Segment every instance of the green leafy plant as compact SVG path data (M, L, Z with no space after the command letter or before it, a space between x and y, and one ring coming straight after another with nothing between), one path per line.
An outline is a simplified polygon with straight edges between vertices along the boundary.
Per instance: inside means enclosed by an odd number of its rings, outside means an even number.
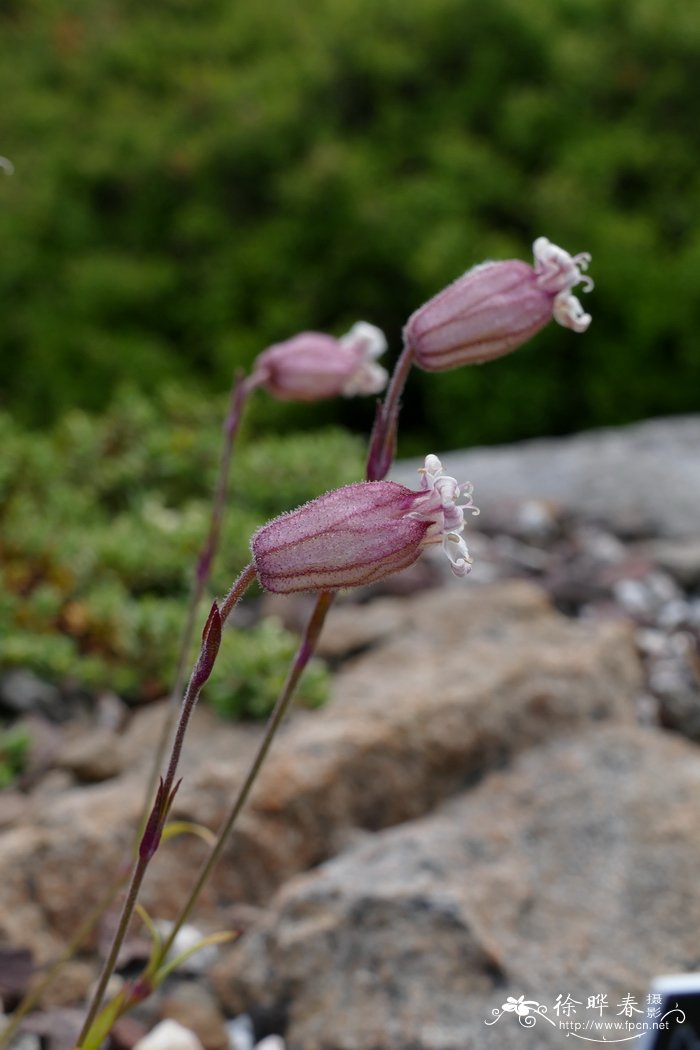
M172 685L191 570L207 527L210 502L219 453L220 424L225 404L171 390L156 400L125 389L107 413L98 417L74 410L45 433L26 432L6 415L0 415L3 460L0 470L0 670L26 666L43 677L95 689L114 688L128 698L142 700L164 695ZM248 537L270 515L361 475L361 455L356 441L336 428L321 435L260 439L239 448L232 480L231 510L226 514L220 552L210 586L213 593L225 592L238 566L248 558ZM266 712L280 673L281 653L291 651L292 638L276 626L251 632L250 650L242 654L260 671L260 697L248 693L235 713L243 715ZM263 653L272 658L271 681L265 683Z
M10 786L18 776L23 771L31 741L30 733L24 726L16 726L12 728L0 731L0 789Z
M0 96L3 100L3 152L15 162L15 175L0 180L0 278L0 391L15 413L42 425L76 403L103 408L116 384L127 380L150 392L166 373L208 391L224 389L236 364L245 366L267 345L309 326L340 333L360 315L382 327L395 347L410 310L481 258L524 257L541 230L571 250L590 249L597 263L594 330L586 346L548 334L495 370L469 370L426 385L410 380L402 448L418 451L427 432L436 448L567 431L659 413L695 410L700 368L697 351L700 176L698 145L700 6L683 0L561 0L389 0L342 0L313 4L229 2L49 0L34 5L6 0L0 12ZM335 404L324 406L254 406L258 420L275 426L340 420L364 429L371 419L371 405ZM195 471L197 438L189 458Z

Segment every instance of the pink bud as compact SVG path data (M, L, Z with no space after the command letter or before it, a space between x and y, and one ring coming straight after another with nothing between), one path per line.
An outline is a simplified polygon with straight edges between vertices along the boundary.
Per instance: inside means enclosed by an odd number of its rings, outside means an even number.
M527 341L552 319L578 332L585 331L592 320L570 290L581 282L587 291L593 287L592 279L583 273L591 260L587 252L572 256L543 237L533 242L534 268L519 259L484 263L474 267L421 307L410 317L404 331L405 342L414 350L416 365L428 371L443 371L466 364L482 363L512 351Z
M261 386L271 395L281 400L312 401L342 395L346 396L374 394L382 390L386 384L387 372L375 362L387 347L383 332L366 322L359 322L341 340L318 332L304 332L284 342L271 346L257 358L251 380L251 386Z
M462 537L465 509L478 513L471 501L471 485L464 488L466 503L456 504L461 490L455 479L445 476L437 456L428 456L421 471L421 490L415 491L391 481L361 482L334 490L264 525L252 538L253 561L262 586L273 592L327 590L364 585L393 574L413 564L427 544L442 543L456 575L464 576L470 569L470 554Z

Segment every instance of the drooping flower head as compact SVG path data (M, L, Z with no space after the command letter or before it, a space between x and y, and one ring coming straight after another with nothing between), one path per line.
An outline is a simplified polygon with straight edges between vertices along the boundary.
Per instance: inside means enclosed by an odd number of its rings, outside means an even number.
M424 370L441 371L467 364L482 363L512 351L527 341L553 319L564 326L583 333L592 321L571 289L581 284L586 292L593 287L593 281L585 272L590 261L588 252L573 256L541 236L533 244L534 267L520 260L486 262L474 267L421 307L410 317L404 331L405 342L413 350L415 363Z
M463 535L465 510L478 513L471 500L472 485L459 486L455 479L445 475L438 457L429 455L421 471L421 486L417 492L392 481L361 482L336 489L266 524L254 535L251 543L254 565L262 586L273 592L327 590L364 585L386 577L414 563L426 545L441 543L454 573L462 577L470 570L471 560Z
M386 348L386 340L381 330L366 322L358 322L340 339L319 332L303 332L281 343L274 344L257 357L250 381L250 387L260 386L278 400L313 401L341 395L346 396L375 394L383 389L387 380L387 371L376 362Z

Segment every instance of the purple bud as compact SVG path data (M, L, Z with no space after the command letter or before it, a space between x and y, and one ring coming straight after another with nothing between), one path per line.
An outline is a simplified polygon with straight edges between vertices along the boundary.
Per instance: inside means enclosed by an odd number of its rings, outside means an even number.
M466 503L456 504L461 488L454 479L444 475L438 457L428 456L421 471L421 490L415 491L391 481L361 482L334 490L264 525L252 538L253 561L261 583L267 589L274 592L325 590L359 586L379 580L413 564L427 544L442 543L456 575L464 576L470 569L469 553L462 537L465 508L479 513L471 502L471 485L464 488Z
M202 633L202 641L198 658L192 676L192 680L196 688L200 690L211 674L217 656L221 641L222 627L221 615L216 601L214 601Z
M180 785L180 780L169 791L166 787L164 780L160 778L155 801L147 821L139 846L139 854L142 860L150 860L157 850L159 846L164 825L176 794Z
M512 351L527 341L552 319L578 332L585 331L592 320L570 290L581 282L585 291L593 287L593 282L584 272L590 260L588 252L572 256L543 237L533 242L534 268L519 259L484 263L473 268L417 310L409 319L404 331L404 339L414 352L416 365L428 371L441 371L467 364L482 363Z
M312 401L338 396L370 395L380 392L386 384L387 373L375 360L386 350L386 340L379 329L365 322L358 322L341 340L318 332L304 332L284 342L271 346L257 357L251 379L251 386L261 386L272 396L281 400Z

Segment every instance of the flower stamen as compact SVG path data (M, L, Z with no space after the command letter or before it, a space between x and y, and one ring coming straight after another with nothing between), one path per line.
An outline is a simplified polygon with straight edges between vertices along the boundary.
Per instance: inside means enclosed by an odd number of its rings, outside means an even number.
M481 511L472 502L473 487L470 482L461 485L451 476L444 474L441 462L436 455L428 455L425 460L424 467L420 468L422 492L418 495L408 516L430 523L423 540L423 545L441 543L455 575L462 577L470 571L472 560L462 534L465 524L464 511L469 510L475 516ZM460 496L467 500L463 503L456 503Z

